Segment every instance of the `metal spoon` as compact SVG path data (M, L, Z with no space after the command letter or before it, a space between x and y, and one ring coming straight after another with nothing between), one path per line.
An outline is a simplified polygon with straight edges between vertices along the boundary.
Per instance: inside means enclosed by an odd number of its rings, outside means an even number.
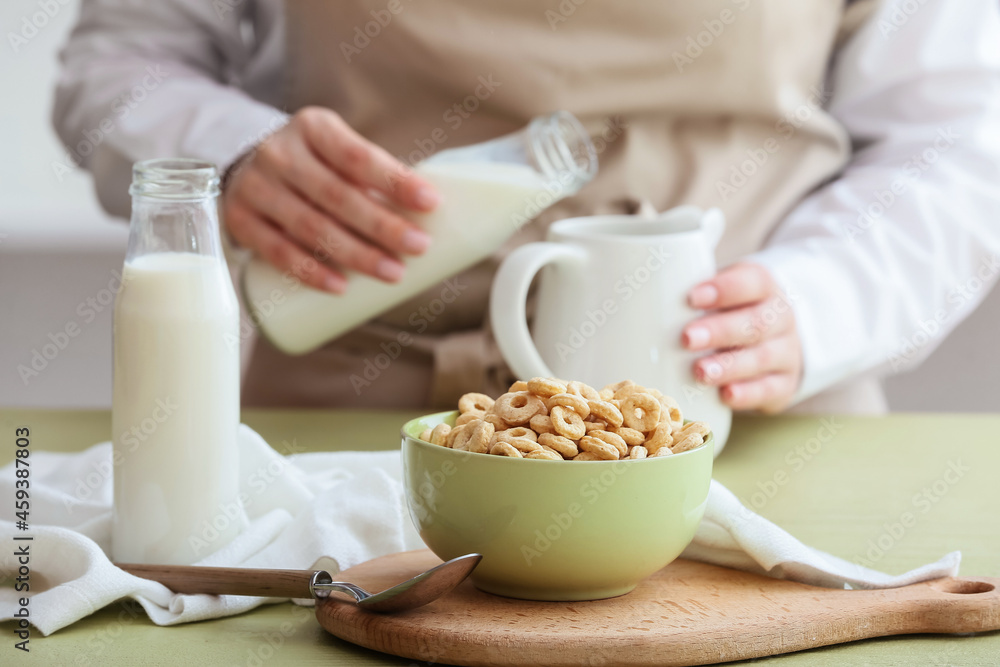
M468 577L482 559L481 554L469 554L452 559L403 582L378 593L373 594L354 584L346 582L334 582L326 571L248 569L189 566L128 564L115 564L123 570L138 577L158 581L177 593L192 594L239 595L292 598L324 598L334 591L347 593L353 596L359 606L374 612L392 612L408 610L424 605L448 593Z

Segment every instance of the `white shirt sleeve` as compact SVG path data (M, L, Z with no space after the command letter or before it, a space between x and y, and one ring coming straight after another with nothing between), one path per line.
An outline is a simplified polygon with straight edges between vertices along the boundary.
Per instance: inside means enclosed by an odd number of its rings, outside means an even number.
M252 0L211 2L184 0L160 0L144 2L113 0L82 0L79 21L61 54L62 69L55 96L53 122L73 161L92 171L99 199L108 212L126 216L129 209L128 188L132 161L171 156L205 159L224 170L234 159L287 121L287 115L272 106L256 100L237 87L261 43L246 34L265 6ZM280 29L273 15L264 17L272 28Z
M798 401L859 373L894 373L914 368L989 292L1000 272L1000 5L994 0L969 0L960 6L940 0L888 0L838 54L831 74L832 94L829 110L846 128L854 141L856 153L841 175L806 198L780 225L763 250L747 259L766 265L790 297L804 351L804 375Z

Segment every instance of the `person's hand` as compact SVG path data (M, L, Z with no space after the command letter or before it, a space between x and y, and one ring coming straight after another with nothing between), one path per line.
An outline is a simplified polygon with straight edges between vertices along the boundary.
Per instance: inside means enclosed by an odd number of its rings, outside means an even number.
M294 114L289 123L236 163L222 193L223 219L232 238L270 262L282 272L288 272L312 287L342 294L348 286L343 269L355 270L391 283L401 280L404 270L399 255L420 255L431 241L425 232L389 208L387 204L415 211L429 211L437 205L439 197L431 185L379 147L362 138L333 111L319 107L307 107ZM384 200L371 196L379 192Z
M683 331L682 341L687 350L712 352L694 363L694 375L700 382L719 387L722 400L735 410L757 409L769 413L778 412L788 406L799 387L803 363L801 346L792 309L787 298L778 287L767 269L754 263L738 263L722 270L713 278L694 287L688 295L688 304L694 308L714 311L689 323Z

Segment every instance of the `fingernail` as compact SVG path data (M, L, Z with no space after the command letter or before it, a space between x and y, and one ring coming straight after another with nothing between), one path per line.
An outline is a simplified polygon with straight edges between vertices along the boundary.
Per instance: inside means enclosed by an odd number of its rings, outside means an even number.
M346 290L346 282L343 278L332 276L328 276L324 278L323 285L326 290L338 294L343 294Z
M700 369L703 380L713 381L721 377L723 370L722 365L715 361L710 361L700 364Z
M429 236L424 232L416 230L407 230L402 237L402 243L404 251L410 254L421 254L426 251L429 246L431 241Z
M402 277L404 272L404 268L402 264L396 261L384 258L380 260L376 266L376 275L383 280L390 282L398 282Z
M699 326L694 326L687 329L684 334L685 340L685 345L690 349L699 349L708 345L710 338L710 333L706 328Z
M417 191L415 197L416 202L419 207L426 210L430 210L437 206L440 201L440 196L433 188L426 186L420 186Z
M694 308L704 309L713 307L716 303L719 297L718 290L713 284L702 284L693 288L689 294L689 305Z

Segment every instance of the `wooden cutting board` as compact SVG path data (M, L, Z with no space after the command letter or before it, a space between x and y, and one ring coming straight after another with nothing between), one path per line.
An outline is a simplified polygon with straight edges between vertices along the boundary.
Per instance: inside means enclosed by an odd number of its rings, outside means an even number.
M896 589L843 591L815 587L679 559L641 583L633 592L617 598L588 602L537 602L505 598L481 592L467 580L449 595L417 610L391 615L376 614L334 597L319 601L316 616L324 628L337 637L368 648L420 661L468 666L531 665L611 665L623 667L645 665L699 665L754 658L867 638L910 633L965 633L1000 629L1000 578L947 578ZM343 571L337 578L377 591L408 579L442 561L425 549L382 557Z

